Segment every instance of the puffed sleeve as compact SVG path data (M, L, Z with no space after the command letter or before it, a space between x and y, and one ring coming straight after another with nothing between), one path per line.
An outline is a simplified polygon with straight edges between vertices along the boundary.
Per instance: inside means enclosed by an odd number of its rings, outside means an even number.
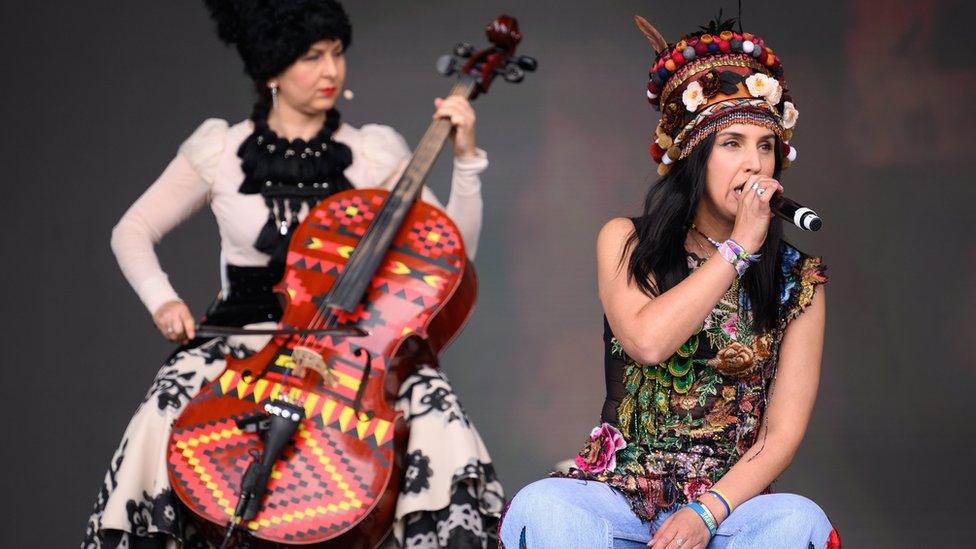
M160 265L154 247L163 236L207 203L221 155L225 144L228 125L225 120L207 119L180 147L178 153L155 182L128 209L112 231L111 246L123 274L152 315L163 303L180 299Z
M444 210L457 226L465 243L466 250L470 259L474 258L477 248L482 223L483 209L480 175L488 166L487 153L477 148L475 154L469 157L455 158L450 195L446 207L442 205L432 191L425 186L422 192L422 200ZM362 156L370 165L371 180L379 182L378 186L385 189L391 189L405 169L410 158L411 151L402 135L389 126L371 124L362 126L363 144Z

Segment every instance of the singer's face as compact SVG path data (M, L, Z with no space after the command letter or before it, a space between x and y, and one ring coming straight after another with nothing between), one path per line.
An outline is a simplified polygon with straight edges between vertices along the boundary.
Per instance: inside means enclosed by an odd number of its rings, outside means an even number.
M753 175L772 177L775 170L775 135L768 129L750 124L736 124L716 134L712 149L707 164L705 197L715 213L724 217L730 222L734 221L738 206L739 199L744 183Z
M322 40L311 45L308 51L301 56L281 74L269 81L277 83L279 104L285 103L289 107L305 114L313 115L330 109L334 106L343 86L346 72L346 64L342 42L337 40Z

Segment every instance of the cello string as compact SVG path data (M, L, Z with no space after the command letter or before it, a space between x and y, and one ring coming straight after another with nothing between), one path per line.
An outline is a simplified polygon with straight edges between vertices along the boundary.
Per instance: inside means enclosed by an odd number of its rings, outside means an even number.
M364 247L361 252L353 257L368 257L378 252L368 248L377 246L377 241L383 233L382 229L400 209L399 202L408 194L407 189L403 189L395 194L390 195L391 200L387 201L370 227L370 232L359 244ZM330 328L337 319L334 313L334 309L326 304L321 304L307 325L312 328ZM361 259L348 266L348 270L344 273L346 277L351 276L355 278L362 275L357 275L356 271L372 262ZM429 138L430 134L438 130L436 124L431 124L421 141L420 152L425 152L429 145L425 143ZM316 336L312 334L303 334L295 345L308 345L309 341L317 340ZM463 85L458 81L451 90L451 95L458 94ZM341 294L343 286L340 278L338 289ZM286 369L286 381L289 373ZM414 189L413 194L417 194L417 189ZM321 324L324 317L325 325Z
M390 195L390 200L386 201L374 221L369 228L369 232L359 245L364 247L354 258L367 258L379 251L370 248L376 247L385 227L400 209L402 200L410 194L416 195L420 190L413 189L412 194L405 188L399 190L395 188L394 193ZM307 326L314 328L330 328L337 319L334 309L326 304L321 304ZM365 259L359 259L347 265L347 269L344 273L345 277L337 281L339 293L343 291L341 280L351 276L355 279L363 275L355 273L372 262ZM436 123L430 125L422 139L418 152L427 153L430 146L429 141L431 134L439 130ZM297 345L308 345L309 341L317 340L315 335L309 334L300 336ZM451 95L459 94L461 89L470 85L458 81L452 88ZM290 372L286 371L285 381ZM324 317L325 325L321 324ZM465 93L470 93L469 87Z
M375 246L375 242L379 237L373 235L382 234L381 230L374 227L384 227L400 208L401 204L394 205L391 201L387 201L370 226L366 238L360 241L360 245ZM313 329L330 327L337 318L333 313L334 308L324 303L316 309L316 311L307 326ZM466 95L470 93L471 84L457 79L451 89L448 95ZM428 141L431 134L438 130L438 125L435 123L430 125L422 138L418 152L425 152L429 147ZM346 277L355 275L353 271L362 269L361 265L370 263L363 260L358 260L352 265L347 264L348 269L343 273ZM296 345L303 345L314 339L313 334L303 334ZM375 254L377 250L365 250L352 257L366 257ZM390 198L402 201L406 192L406 188L395 195L391 193ZM343 286L339 284L338 289L342 293ZM470 88L463 94L461 93L464 88ZM324 325L319 323L324 319L326 321ZM335 282L341 283L341 279ZM414 195L418 191L414 190Z

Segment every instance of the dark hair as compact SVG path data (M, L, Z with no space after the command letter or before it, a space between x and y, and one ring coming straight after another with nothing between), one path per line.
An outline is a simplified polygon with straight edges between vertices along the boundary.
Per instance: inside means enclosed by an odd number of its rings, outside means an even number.
M257 83L259 91L267 80L281 73L310 48L312 44L324 39L340 40L347 49L351 43L351 25L343 7L337 0L203 0L216 23L219 38L229 45L235 46L244 62L246 73Z
M624 254L632 250L628 265L628 277L646 294L652 296L659 295L674 287L690 274L685 246L687 234L693 222L694 215L705 189L707 164L715 139L714 133L696 146L688 157L675 163L670 171L651 186L645 198L643 218L625 243ZM752 327L759 332L769 331L779 325L780 309L779 297L784 277L780 266L783 231L781 221L775 217L771 222L766 239L759 251L762 255L759 261L748 269L742 279L742 286L753 314ZM775 146L775 179L780 177L782 159L778 137Z

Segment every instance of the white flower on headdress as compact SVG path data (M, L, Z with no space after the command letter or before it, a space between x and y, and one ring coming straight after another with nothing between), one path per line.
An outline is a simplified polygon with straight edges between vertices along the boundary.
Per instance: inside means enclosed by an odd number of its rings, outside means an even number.
M770 87L770 78L760 73L755 73L746 78L745 82L749 92L754 97L764 97L769 91Z
M780 102L782 95L782 87L778 81L772 78L771 77L772 83L771 88L769 92L767 93L766 98L767 101L770 105L775 107Z
M682 94L682 100L687 110L693 112L706 102L701 84L697 80L688 85Z
M779 88L779 83L774 79L761 73L756 73L746 78L745 82L749 92L754 97L763 97L768 98L771 94L776 93L773 88Z
M798 111L791 101L785 101L782 118L782 125L784 129L789 129L795 126L798 116Z

